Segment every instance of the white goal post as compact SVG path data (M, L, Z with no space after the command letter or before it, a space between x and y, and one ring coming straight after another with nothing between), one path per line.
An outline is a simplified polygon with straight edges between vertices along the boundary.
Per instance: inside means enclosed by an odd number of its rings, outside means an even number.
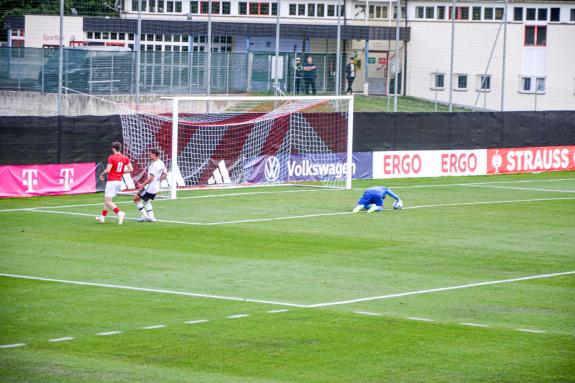
M147 153L152 146L161 150L162 157L170 172L169 181L171 198L176 199L178 189L185 188L253 186L258 185L305 185L351 189L355 166L353 160L353 96L326 96L204 97L163 97L163 102L132 107L121 112L123 134L126 153L140 170L148 164Z

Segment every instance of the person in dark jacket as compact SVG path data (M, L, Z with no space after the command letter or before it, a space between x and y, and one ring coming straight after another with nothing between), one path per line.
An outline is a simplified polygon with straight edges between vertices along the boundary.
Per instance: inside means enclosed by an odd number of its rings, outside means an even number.
M306 95L309 95L309 90L311 86L312 95L316 95L315 78L316 80L316 67L313 63L313 60L311 56L309 56L306 63L303 68L304 72L304 77L305 91Z
M300 94L301 82L304 74L304 70L299 57L296 57L295 68L295 90L296 94Z
M346 66L346 70L347 88L346 92L349 96L353 93L352 86L354 80L356 76L356 71L355 62L353 57L350 57L349 62Z

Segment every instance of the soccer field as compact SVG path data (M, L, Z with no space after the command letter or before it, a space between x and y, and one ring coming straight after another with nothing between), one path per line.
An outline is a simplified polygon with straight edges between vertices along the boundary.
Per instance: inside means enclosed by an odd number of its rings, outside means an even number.
M179 200L160 200L153 203L158 223L135 223L138 214L128 196L118 198L129 219L120 227L112 216L103 226L94 220L101 207L102 194L0 200L0 382L562 382L575 382L575 172L526 175L372 181L354 181L354 190L336 190L295 187L281 187L191 191L179 193ZM394 212L388 199L383 213L350 213L365 187L383 184L392 188L404 200L405 208Z

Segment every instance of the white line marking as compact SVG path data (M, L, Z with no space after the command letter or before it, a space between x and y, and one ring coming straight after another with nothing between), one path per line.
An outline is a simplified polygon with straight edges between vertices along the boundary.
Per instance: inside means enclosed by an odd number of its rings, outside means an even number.
M537 279L549 278L559 276L570 275L575 274L575 271L568 271L566 272L562 272L522 277L510 279L489 281L446 287L437 288L415 291L378 296L354 299L349 300L323 303L308 305L307 308L314 308L350 304L361 302L381 300L416 295L433 293L436 292L446 291L469 288L483 286L522 281Z
M354 311L354 313L362 315L373 316L380 316L383 314L378 313L362 311Z
M488 325L473 323L462 322L461 325L475 327L480 327L485 328L489 327Z
M236 314L238 315L233 315L225 317L228 319L236 319L248 317L251 315L248 314Z
M407 317L407 319L417 321L429 322L433 322L434 321L433 319L417 317Z
M198 222L193 222L169 220L157 220L157 222L186 225L207 226L227 225L234 224L262 222L286 220L309 218L329 216L337 216L354 214L347 210L346 212L341 212L323 213L303 215L253 219L204 223ZM490 201L467 202L410 206L404 207L403 210L432 208L443 207L466 206L501 204L537 202L571 200L575 200L575 197L558 197L556 198L544 198L530 199L512 200ZM94 214L76 213L69 212L53 211L34 209L24 209L23 211L42 213L62 214L94 217ZM135 218L125 218L131 220L138 220ZM110 218L116 218L114 215Z
M526 329L523 329L519 328L521 329L516 329L517 331L529 333L545 333L545 331L543 330Z
M150 329L157 329L164 328L167 326L165 325L154 325L150 326L146 326L141 328L146 330Z
M266 312L268 313L272 313L271 314L277 313L281 313L288 312L288 309L280 309L276 310L272 310Z
M110 331L106 332L102 332L95 334L98 336L108 336L120 334L123 332L121 331Z
M120 289L135 291L140 291L175 295L186 296L201 298L235 301L264 304L281 306L296 307L305 307L305 305L254 299L205 294L192 293L160 289L144 288L120 285L98 283L86 282L67 280L20 275L0 273L0 277L6 277L22 279L43 281L77 285L86 286Z
M467 202L457 203L435 204L430 205L408 206L403 208L403 210L412 209L419 209L441 207L464 206L484 205L499 204L516 203L539 202L551 201L570 200L575 200L575 197L559 197L555 198L543 198L531 199L511 200L489 201Z
M415 185L393 186L392 189L399 189L436 188L458 186L487 185L543 182L575 181L575 178L558 178L560 179L526 180L504 181L478 182L474 183L431 184L427 185ZM257 195L264 194L295 193L317 192L328 191L342 191L346 189L301 189L299 190L289 190L281 191L261 192L229 193L211 194L196 196L180 197L176 200L210 198ZM67 205L51 206L44 206L24 208L6 209L0 210L0 213L7 212L28 211L42 209L56 209L80 207L103 206L102 202L96 203ZM115 204L132 204L132 201L119 201ZM156 202L173 201L169 199L163 200L156 200ZM355 188L351 190L363 190L366 188ZM97 215L97 213L87 215L93 216Z
M568 193L575 193L575 191L567 190L548 189L540 188L529 188L521 187L501 186L483 185L465 184L460 185L463 186L468 187L483 188L506 189L515 190L528 191L545 192Z
M192 321L187 321L184 323L189 324L197 324L209 322L209 320L190 320Z
M0 349L5 349L12 348L23 347L27 345L23 343L15 343L17 344L12 344L0 345Z
M60 338L50 339L49 342L62 342L67 341L74 340L74 337L73 337L67 336L69 337L64 337Z

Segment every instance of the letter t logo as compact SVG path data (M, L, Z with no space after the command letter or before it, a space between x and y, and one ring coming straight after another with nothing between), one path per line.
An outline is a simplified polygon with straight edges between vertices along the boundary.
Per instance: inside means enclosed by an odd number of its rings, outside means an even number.
M64 184L64 191L69 191L71 190L71 186L74 182L74 169L72 168L62 168L64 169L60 169L60 178L59 182L60 184Z
M22 175L23 179L22 184L27 187L27 188L26 192L29 193L34 192L33 186L38 184L37 175L38 177L38 170L36 169L25 169L22 171Z

